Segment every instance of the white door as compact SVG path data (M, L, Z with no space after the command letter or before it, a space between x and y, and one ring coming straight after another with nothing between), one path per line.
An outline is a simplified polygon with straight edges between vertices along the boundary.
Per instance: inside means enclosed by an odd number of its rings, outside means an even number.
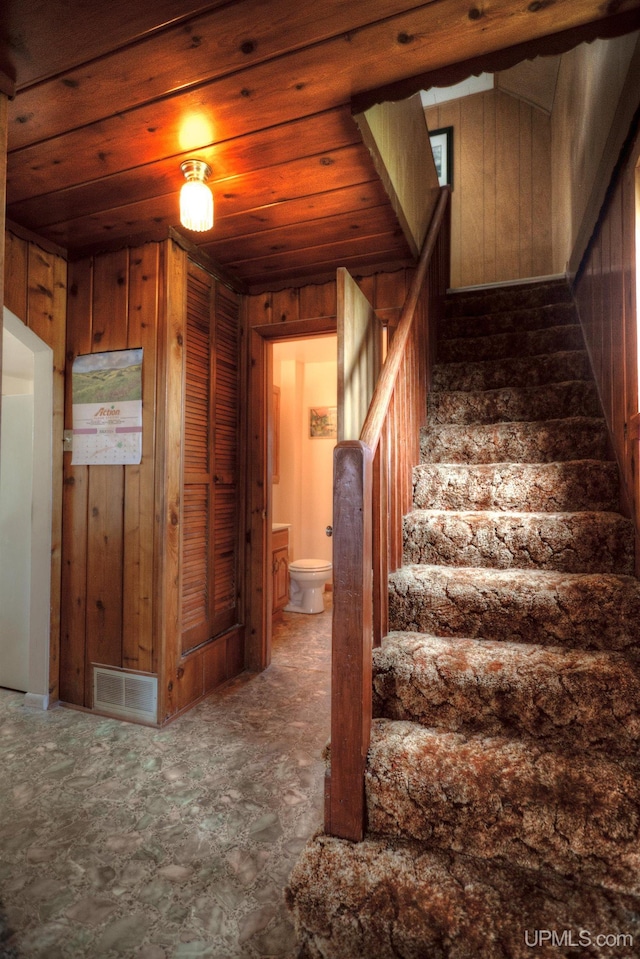
M27 692L31 704L46 706L48 702L48 673L50 609L52 477L52 443L53 370L51 349L9 311L4 309L2 381L2 421L0 425L0 686Z

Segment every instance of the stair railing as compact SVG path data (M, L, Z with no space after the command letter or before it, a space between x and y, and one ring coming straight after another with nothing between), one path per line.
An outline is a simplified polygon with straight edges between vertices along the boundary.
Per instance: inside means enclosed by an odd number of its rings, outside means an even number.
M450 225L449 187L442 188L399 321L393 336L358 440L340 442L334 450L333 549L334 577L332 643L331 760L325 783L325 830L328 834L360 842L365 829L364 771L370 740L372 716L372 648L379 645L388 628L388 574L402 564L402 523L412 501L412 467L419 462L419 430L426 417L426 398L435 348L435 327L449 280Z

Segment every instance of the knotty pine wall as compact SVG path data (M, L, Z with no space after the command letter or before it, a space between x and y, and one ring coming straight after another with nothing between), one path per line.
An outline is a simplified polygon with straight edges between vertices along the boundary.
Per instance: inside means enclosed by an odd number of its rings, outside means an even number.
M62 517L62 481L65 347L67 296L67 260L52 248L47 248L7 228L5 239L4 304L53 350L53 464L52 499L51 609L49 691L50 702L55 702L59 697L60 655L60 626L61 604L60 600Z
M454 162L451 216L451 286L457 287L547 275L552 272L551 229L551 149L550 118L546 113L499 90L492 90L426 108L427 125L431 131L452 125Z
M187 654L181 655L180 587L181 575L183 393L185 370L186 291L189 256L176 242L169 240L95 256L70 264L67 325L66 426L72 428L71 370L74 358L79 354L143 347L143 398L142 457L140 465L114 466L73 466L68 452L64 464L62 605L60 699L91 709L93 663L158 674L159 721L163 723L244 668L243 628L238 626Z
M158 668L158 650L155 642L154 569L159 531L155 508L156 474L155 450L158 358L158 333L163 292L163 243L149 243L141 248L99 255L70 264L67 325L66 428L72 429L71 366L76 355L143 347L143 415L141 464L125 466L95 466L71 465L71 452L64 453L62 624L60 693L62 701L91 708L92 704L92 663L156 672Z
M639 454L640 426L638 379L637 280L636 220L640 215L638 180L640 159L640 134L637 132L615 177L575 283L574 293L592 365L620 469L625 504L636 525L636 543L640 542L640 458ZM640 575L640 561L635 565Z

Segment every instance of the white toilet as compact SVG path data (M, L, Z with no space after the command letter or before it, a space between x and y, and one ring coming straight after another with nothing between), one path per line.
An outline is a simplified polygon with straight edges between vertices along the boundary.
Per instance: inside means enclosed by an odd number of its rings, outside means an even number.
M284 611L304 613L318 613L324 611L324 585L330 579L332 570L332 563L319 559L303 559L289 563L290 589L289 594L290 602L284 607Z

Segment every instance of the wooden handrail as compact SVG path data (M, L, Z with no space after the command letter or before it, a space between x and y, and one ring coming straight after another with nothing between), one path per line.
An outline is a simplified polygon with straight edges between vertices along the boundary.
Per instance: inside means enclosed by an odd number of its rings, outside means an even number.
M372 649L386 632L389 566L400 564L402 517L411 497L410 467L418 462L419 428L426 414L426 352L434 353L429 341L429 325L433 326L434 303L439 302L447 287L449 247L448 212L449 188L442 188L396 332L393 337L358 441L339 442L334 451L333 552L334 591L332 654L331 760L325 786L325 832L359 842L364 835L366 813L364 775L372 722ZM426 304L426 291L432 299L432 309Z
M407 298L404 305L398 325L378 380L359 439L375 453L380 437L410 333L418 299L448 205L450 191L448 187L443 187L430 224Z

